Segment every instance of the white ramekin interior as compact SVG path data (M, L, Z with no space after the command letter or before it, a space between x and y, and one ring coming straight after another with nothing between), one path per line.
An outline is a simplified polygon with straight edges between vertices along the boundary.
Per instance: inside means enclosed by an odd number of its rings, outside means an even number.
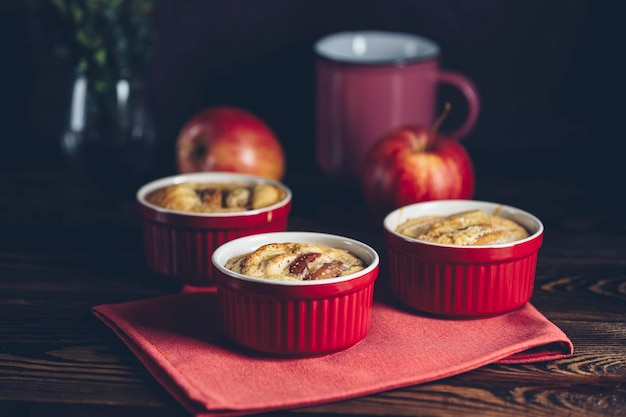
M544 227L541 221L535 216L523 210L507 205L492 202L472 200L436 200L432 201L408 205L397 209L388 214L385 218L383 222L385 229L401 238L408 240L416 240L400 234L396 232L397 226L411 218L432 215L445 216L465 211L478 209L489 215L496 215L499 217L509 219L514 221L526 228L529 232L530 236L524 239L513 242L499 244L475 246L468 247L468 249L489 247L490 248L511 246L525 242L533 239L543 232ZM440 246L459 247L454 245L449 245L420 241L420 243L436 246Z
M201 172L176 175L162 178L152 181L140 187L136 194L136 199L139 203L159 212L183 214L202 217L230 217L234 215L240 216L247 215L253 215L285 205L292 199L292 191L286 186L278 181L252 175L226 172ZM157 189L170 185L179 184L184 182L199 183L209 182L218 183L240 182L257 183L265 183L275 185L282 188L285 192L285 198L273 205L254 210L249 210L240 212L210 213L190 213L172 210L157 206L146 201L146 196Z
M350 280L368 273L377 267L379 263L379 255L373 248L366 244L350 238L329 234L313 232L301 232L290 231L284 232L265 233L243 237L224 243L212 253L212 262L222 273L238 279L270 285L307 286L330 284ZM364 261L368 266L357 273L341 277L310 281L293 281L273 280L251 277L234 272L224 267L227 261L235 256L251 252L265 244L274 243L285 243L287 242L296 242L318 244L349 251Z

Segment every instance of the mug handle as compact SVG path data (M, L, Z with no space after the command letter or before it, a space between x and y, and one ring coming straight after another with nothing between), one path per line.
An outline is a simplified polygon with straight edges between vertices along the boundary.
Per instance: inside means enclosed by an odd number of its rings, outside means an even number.
M447 136L453 139L458 140L467 135L473 128L477 121L481 106L478 90L473 82L465 76L459 73L452 71L444 70L440 71L438 81L455 87L459 89L467 101L468 107L468 113L465 120L458 128L447 134Z

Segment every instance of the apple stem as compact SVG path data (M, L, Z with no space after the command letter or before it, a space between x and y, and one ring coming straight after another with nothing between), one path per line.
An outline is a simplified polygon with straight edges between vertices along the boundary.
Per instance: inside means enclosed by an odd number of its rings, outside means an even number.
M431 127L430 132L433 137L437 132L443 122L446 118L451 108L451 104L447 101L444 105L444 109L442 113L440 114Z

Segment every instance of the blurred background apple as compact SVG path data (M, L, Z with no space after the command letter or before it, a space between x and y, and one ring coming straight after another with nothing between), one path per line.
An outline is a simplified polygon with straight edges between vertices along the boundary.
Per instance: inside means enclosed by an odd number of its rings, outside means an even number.
M280 142L268 124L247 110L231 107L218 106L205 109L194 116L183 126L177 138L176 151L176 160L178 173L214 171L236 172L255 175L277 180L282 180L285 170L285 158L283 149Z
M445 199L470 199L474 194L475 178L472 160L463 146L458 142L438 133L435 129L418 126L406 126L391 131L376 143L366 158L362 175L362 190L369 209L379 219L395 209L409 204L426 201Z

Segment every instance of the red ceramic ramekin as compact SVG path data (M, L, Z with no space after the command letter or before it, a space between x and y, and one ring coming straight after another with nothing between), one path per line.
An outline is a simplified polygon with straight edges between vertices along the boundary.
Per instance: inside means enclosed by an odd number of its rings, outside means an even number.
M316 356L347 349L363 339L370 330L374 285L379 269L379 257L376 251L366 244L346 237L314 232L283 232L262 234L240 238L226 243L215 250L212 257L216 274L218 298L222 328L226 337L237 344L250 349L280 356ZM342 277L309 281L283 281L249 277L232 271L224 267L227 261L234 256L251 252L264 244L285 242L313 243L346 250L362 259L367 266L357 273Z
M145 259L149 267L165 277L180 281L183 285L202 286L215 285L211 260L212 253L219 245L239 237L260 233L283 231L287 229L288 215L291 209L292 195L290 189L280 182L246 174L219 172L207 172L178 175L164 178L153 181L140 188L136 194L143 233ZM240 212L222 213L195 213L175 211L156 206L146 201L146 196L153 191L165 186L184 182L203 183L269 183L281 187L285 193L285 198L276 204L259 209Z
M538 252L542 242L544 230L542 222L532 214L510 206L490 202L467 200L440 200L413 204L399 208L388 214L384 220L384 233L388 251L390 287L393 295L404 304L417 310L431 314L458 318L495 315L514 310L526 304L533 293ZM478 246L464 246L437 244L410 238L396 233L397 226L410 218L431 215L444 216L477 208L485 213L513 220L525 227L531 235L524 239L509 243Z

